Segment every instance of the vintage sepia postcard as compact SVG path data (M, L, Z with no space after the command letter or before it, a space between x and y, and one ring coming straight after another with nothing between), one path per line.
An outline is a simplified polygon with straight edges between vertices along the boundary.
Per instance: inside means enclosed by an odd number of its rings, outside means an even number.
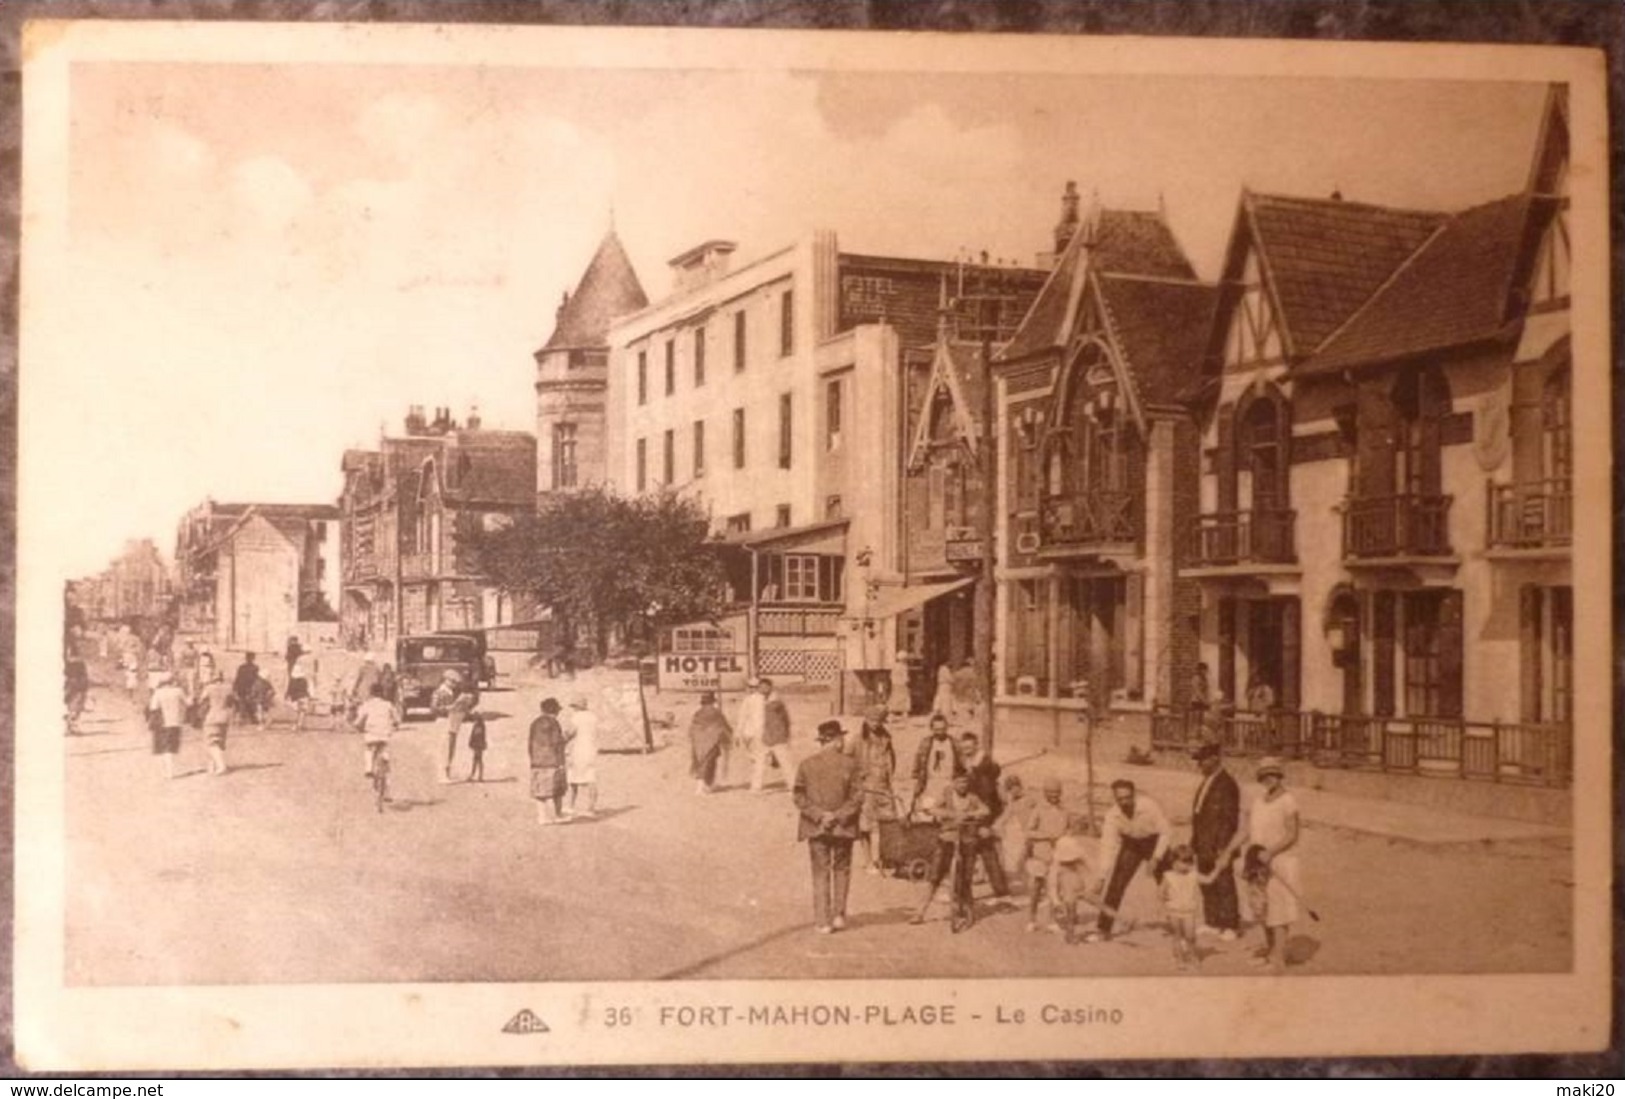
M1591 1052L1611 1027L1610 363L1605 72L1600 50L668 29L36 21L25 26L17 672L16 1047L23 1067L44 1072Z

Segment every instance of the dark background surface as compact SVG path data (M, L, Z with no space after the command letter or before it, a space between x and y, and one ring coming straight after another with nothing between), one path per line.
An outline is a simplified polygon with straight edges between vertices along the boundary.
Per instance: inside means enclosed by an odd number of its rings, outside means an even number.
M1625 6L1611 0L1000 0L617 0L463 0L435 3L422 0L22 0L0 6L0 771L0 849L5 853L0 892L0 982L11 988L13 802L18 264L21 117L20 26L29 17L334 22L410 22L676 26L1278 38L1314 40L1518 43L1587 46L1608 51L1614 331L1621 331L1625 212L1625 147L1620 130L1625 93ZM712 1067L647 1067L642 1075L705 1077L720 1075L840 1076L999 1075L1127 1077L1388 1077L1614 1079L1621 1075L1620 973L1621 853L1616 826L1614 899L1615 1007L1609 1052L1582 1056L1512 1056L1303 1060L791 1065L723 1070ZM1615 469L1615 760L1621 759L1625 671L1618 662L1625 603L1617 578L1625 569L1619 534L1625 527L1625 483ZM626 1070L483 1070L471 1068L432 1076L625 1076ZM12 1058L12 1005L9 993L0 1004L0 1053L7 1076L20 1074ZM1625 359L1616 340L1612 353L1614 423L1625 422ZM1622 768L1615 766L1615 822L1619 816ZM379 1075L338 1071L315 1074L340 1078ZM395 1076L427 1075L403 1070Z

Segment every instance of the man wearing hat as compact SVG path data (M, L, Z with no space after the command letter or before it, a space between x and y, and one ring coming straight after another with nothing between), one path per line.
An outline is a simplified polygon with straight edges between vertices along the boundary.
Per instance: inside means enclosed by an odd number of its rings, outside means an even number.
M1219 870L1212 882L1201 886L1205 919L1201 931L1217 934L1224 941L1234 940L1239 932L1239 907L1235 879L1228 866L1218 867L1219 856L1228 849L1240 825L1240 789L1235 779L1223 765L1221 746L1216 742L1206 742L1193 749L1192 755L1203 777L1194 796L1191 815L1191 845L1196 855L1198 874L1204 876Z
M442 681L431 697L431 708L445 717L446 751L445 765L440 782L444 784L453 782L452 773L459 735L462 727L478 703L478 697L472 686L464 684L462 672L450 668L444 674Z
M577 693L570 699L571 712L568 716L567 749L567 776L570 789L570 813L572 817L593 818L596 814L598 791L596 764L598 749L597 719L590 709L586 695Z
M825 934L845 928L845 911L850 880L852 851L863 793L859 762L842 750L844 732L838 720L826 720L816 728L820 750L798 766L791 791L798 813L798 839L808 841L812 873L816 932Z
M548 697L540 703L540 716L533 721L529 729L528 750L531 773L530 794L538 803L538 823L551 826L563 819L563 799L567 786L566 757L566 734L558 719L561 707L555 698Z

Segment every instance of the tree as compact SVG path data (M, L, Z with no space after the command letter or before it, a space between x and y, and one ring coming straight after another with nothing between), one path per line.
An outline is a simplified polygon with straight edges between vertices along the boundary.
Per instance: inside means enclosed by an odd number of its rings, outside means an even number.
M554 611L565 637L582 630L592 637L600 657L606 655L611 634L635 635L643 629L714 616L726 601L726 579L717 546L708 539L708 519L694 502L669 492L628 498L597 487L552 498L536 514L523 516L501 529L474 531L468 546L478 570L506 592L528 594Z

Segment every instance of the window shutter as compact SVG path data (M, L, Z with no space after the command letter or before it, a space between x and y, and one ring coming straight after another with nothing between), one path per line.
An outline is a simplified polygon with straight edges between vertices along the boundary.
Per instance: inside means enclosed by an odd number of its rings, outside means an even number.
M1463 709L1463 668L1464 652L1463 597L1460 591L1444 592L1440 605L1438 629L1439 678L1439 717L1461 718Z
M1132 573L1126 577L1126 613L1122 624L1125 640L1125 685L1132 697L1144 697L1143 642L1144 638L1143 599L1145 576L1140 573Z
M1540 631L1542 592L1537 585L1525 585L1520 588L1519 613L1521 721L1538 722L1541 717L1541 697L1542 693Z
M1284 398L1278 395L1274 403L1277 418L1276 485L1274 505L1282 509L1289 509L1291 500L1290 481L1292 427L1290 403Z
M1279 702L1285 710L1296 711L1300 706L1301 611L1299 598L1294 597L1285 600L1282 607L1281 624L1281 678Z
M1234 426L1235 408L1226 404L1217 411L1217 443L1215 457L1215 466L1217 485L1218 510L1224 512L1236 510L1238 497L1235 455Z
M1232 702L1236 700L1235 685L1236 601L1230 598L1223 598L1218 603L1219 665L1216 687L1221 697Z
M1378 716L1390 716L1394 715L1395 695L1394 668L1395 648L1395 597L1393 592L1384 591L1373 594L1373 713Z
M1356 494L1363 498L1380 498L1395 495L1395 468L1394 410L1388 394L1380 385L1368 384L1359 388L1356 413L1356 445L1357 459Z

